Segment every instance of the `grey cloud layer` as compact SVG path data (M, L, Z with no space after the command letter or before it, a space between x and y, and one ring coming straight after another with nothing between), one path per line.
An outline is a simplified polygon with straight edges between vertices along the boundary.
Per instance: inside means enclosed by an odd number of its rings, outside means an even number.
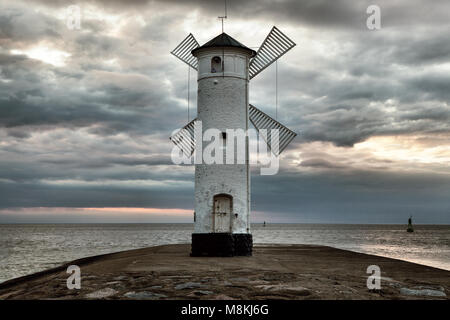
M192 208L192 169L170 166L170 143L167 138L172 131L186 123L186 68L168 53L184 35L182 24L188 13L198 10L199 19L219 15L223 1L92 1L80 4L98 6L103 13L122 15L124 23L119 32L111 33L108 21L89 19L83 20L83 32L70 31L50 11L70 5L73 1L35 1L24 3L11 2L0 6L0 137L8 146L0 146L0 207L65 206L143 206ZM305 142L321 141L347 147L377 135L429 134L450 132L450 44L448 40L450 4L446 1L378 1L382 11L382 31L371 32L365 29L366 9L370 1L265 1L228 1L230 21L253 20L268 30L270 22L286 27L298 46L284 57L279 67L281 121L301 133L291 148ZM324 169L328 172L304 174L297 171L271 178L256 177L253 187L255 209L293 216L299 211L319 214L329 220L335 219L328 214L336 209L348 221L362 211L389 211L389 205L403 213L408 211L408 199L420 195L421 204L415 203L424 215L430 211L430 222L442 220L447 197L440 190L448 187L448 180L441 183L437 176L414 174L414 178L396 175L395 192L369 184L354 189L355 182L378 181L380 185L391 185L390 174L372 175L366 172L357 172L337 183L333 175L343 167L318 155L301 162L300 169ZM251 91L252 102L268 113L274 112L273 67L253 80ZM38 44L51 46L71 54L64 67L56 67L20 54L12 54L11 50L26 50ZM418 190L401 191L412 183L419 185L425 183L434 194ZM63 185L51 184L54 179L75 181ZM155 181L155 187L139 186L140 181ZM141 15L145 26L129 18ZM343 204L339 202L340 190L346 190ZM376 204L384 197L388 199L383 207ZM314 45L323 45L328 51L319 51ZM84 185L80 182L97 182L107 184ZM195 86L192 80L192 95L195 100ZM373 198L366 190L375 192Z

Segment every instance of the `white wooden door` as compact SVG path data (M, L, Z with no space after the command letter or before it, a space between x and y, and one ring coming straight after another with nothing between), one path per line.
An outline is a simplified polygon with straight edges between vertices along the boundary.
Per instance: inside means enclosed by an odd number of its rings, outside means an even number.
M214 232L231 232L231 215L232 207L231 198L226 196L214 196Z

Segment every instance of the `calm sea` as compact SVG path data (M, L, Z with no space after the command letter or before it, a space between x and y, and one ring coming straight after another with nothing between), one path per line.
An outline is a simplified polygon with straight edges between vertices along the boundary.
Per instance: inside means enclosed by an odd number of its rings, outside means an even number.
M193 224L43 224L13 225L0 225L0 282L56 266L63 263L83 257L132 249L165 244L189 243L193 228ZM337 225L315 224L268 224L265 228L260 224L253 224L252 231L255 243L312 244L325 245L360 252L395 258L450 270L450 225L416 225L414 233L407 233L404 225Z

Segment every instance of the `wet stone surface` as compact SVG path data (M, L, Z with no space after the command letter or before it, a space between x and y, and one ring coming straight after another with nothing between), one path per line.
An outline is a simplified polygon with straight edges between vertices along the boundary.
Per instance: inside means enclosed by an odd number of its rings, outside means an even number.
M175 290L177 290L190 289L203 287L204 286L200 283L192 282L189 282L185 283L179 284L175 286Z
M161 294L145 291L140 292L136 292L132 291L133 292L128 292L123 295L124 297L132 299L136 299L140 300L145 299L152 299L167 298L167 296L163 294Z

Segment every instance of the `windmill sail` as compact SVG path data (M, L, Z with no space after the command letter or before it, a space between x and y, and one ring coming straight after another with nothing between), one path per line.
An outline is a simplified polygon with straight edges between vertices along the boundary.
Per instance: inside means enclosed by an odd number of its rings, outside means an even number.
M263 112L250 104L249 112L249 116L250 120L255 127L258 132L263 138L275 156L279 155L295 137L297 134ZM278 129L278 140L275 136L273 140L271 129Z
M295 43L274 26L266 38L261 46L258 50L256 55L251 61L249 65L249 74L250 80L257 75L270 65L287 52L296 45Z
M196 117L195 119L190 122L176 133L172 136L171 135L170 139L176 146L180 148L183 153L188 157L192 156L193 153L195 149L194 128L194 124L197 119Z
M199 46L198 42L196 40L192 34L189 34L175 49L170 52L179 59L184 62L190 66L197 71L198 67L197 58L192 55L191 51Z

